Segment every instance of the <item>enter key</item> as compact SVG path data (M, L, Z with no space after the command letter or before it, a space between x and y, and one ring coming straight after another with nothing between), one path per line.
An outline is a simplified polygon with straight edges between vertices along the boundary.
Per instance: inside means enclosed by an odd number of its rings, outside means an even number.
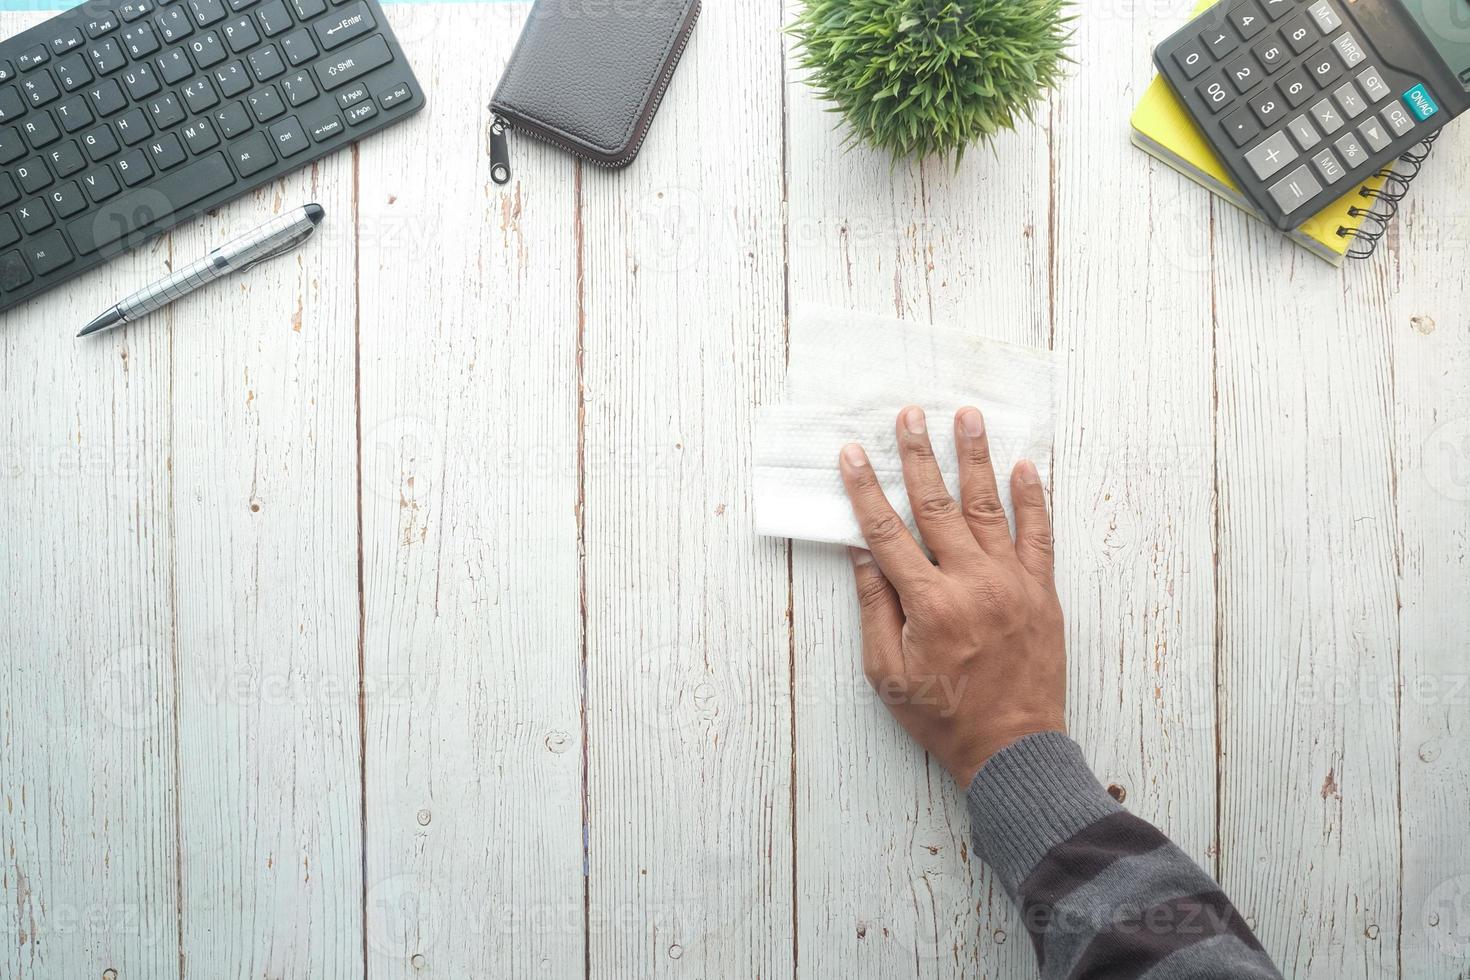
M355 2L336 11L331 15L320 19L313 25L323 50L331 50L351 41L376 29L376 24L368 6L362 2Z

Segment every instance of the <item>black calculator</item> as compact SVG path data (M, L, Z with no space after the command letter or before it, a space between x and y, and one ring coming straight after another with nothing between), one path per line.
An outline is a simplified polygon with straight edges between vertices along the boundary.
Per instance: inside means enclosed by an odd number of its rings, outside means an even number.
M1155 48L1154 61L1239 187L1274 226L1284 231L1295 228L1470 107L1470 0L1222 0Z

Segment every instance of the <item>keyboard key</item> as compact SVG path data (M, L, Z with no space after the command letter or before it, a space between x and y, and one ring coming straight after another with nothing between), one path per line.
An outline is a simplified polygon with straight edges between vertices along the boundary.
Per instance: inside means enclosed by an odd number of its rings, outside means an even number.
M1327 0L1316 0L1308 9L1307 13L1313 19L1321 33L1327 34L1341 26L1342 22L1340 18Z
M14 126L0 129L0 165L11 163L25 155L28 150L19 130Z
M124 22L133 22L151 12L154 8L150 0L126 0L119 8L119 12Z
M17 88L13 85L0 88L0 123L24 114L25 110L25 103Z
M53 54L59 57L83 46L85 41L80 29L76 27L66 27L57 32L50 42L50 46Z
M34 198L17 207L16 216L24 232L29 235L33 235L50 227L55 221L43 199Z
M1387 97L1391 91L1375 67L1370 67L1358 74L1357 81L1370 103L1376 103Z
M1284 43L1274 38L1269 38L1256 46L1253 51L1257 59L1268 74L1273 73L1286 64L1288 53Z
M1324 149L1311 158L1314 167L1328 187L1346 175L1346 171L1331 149Z
M271 126L270 131L276 150L284 160L309 148L307 137L297 117L291 116Z
M1307 64L1307 68L1309 73L1319 87L1326 88L1342 73L1342 66L1335 56L1326 49L1313 56Z
M102 125L86 133L82 138L82 143L90 159L95 163L103 161L118 153L120 148L110 126Z
M220 140L209 120L201 118L189 122L181 131L190 151L196 155L200 154L218 145Z
M261 41L253 21L248 15L227 23L223 30L226 41L232 51L237 54L255 46Z
M1210 108L1212 112L1218 112L1231 101L1232 97L1230 92L1226 85L1224 73L1216 72L1197 85L1197 91L1200 97ZM328 89L333 88L328 79L323 77L323 83ZM319 67L319 76L321 71Z
M95 114L104 117L112 114L124 108L128 102L116 80L107 79L88 89L87 94Z
M1334 92L1334 98L1342 111L1344 118L1352 119L1362 114L1367 108L1367 104L1358 92L1352 82L1347 82Z
M1203 43L1197 39L1186 42L1173 52L1173 58L1187 79L1192 80L1209 68L1212 62Z
M95 70L98 75L105 76L122 68L126 65L126 57L116 41L111 38L105 38L89 46L88 53L91 59Z
M121 38L130 56L134 59L146 57L159 50L160 44L151 26L147 23L138 23L123 31Z
M66 178L86 168L86 160L75 141L69 140L48 151L46 155L57 178Z
M197 115L204 112L218 104L220 99L207 78L199 76L181 90L190 113Z
M82 186L93 203L99 204L120 192L121 188L110 169L104 166L93 171L82 178Z
M158 58L156 63L164 84L170 86L175 85L193 75L194 69L184 49L175 47L171 49Z
M175 95L168 93L147 103L147 107L153 127L157 130L164 130L184 120L186 114Z
M42 157L33 157L16 167L13 173L23 192L33 194L48 186L53 181Z
M148 143L146 147L150 156L150 161L155 171L164 171L183 163L187 156L182 144L176 135L170 133Z
M194 26L190 19L190 15L184 8L177 6L170 6L156 21L158 32L166 43L175 43L187 37L193 33Z
M127 146L135 146L153 134L143 109L135 107L117 119L114 124L121 141Z
M1200 35L1200 39L1216 59L1223 58L1240 45L1234 32L1222 24L1221 26L1209 29Z
M234 102L215 112L212 117L222 133L227 140L243 135L251 129L250 117L241 103Z
M1226 64L1226 74L1236 91L1243 94L1255 86L1263 78L1263 74L1252 55L1248 52L1242 52Z
M20 240L21 234L13 219L8 215L0 215L0 249L14 244Z
M1287 129L1297 146L1302 150L1309 150L1321 141L1321 137L1309 118L1305 115L1300 115L1290 121L1287 125Z
M1349 168L1356 168L1368 159L1368 154L1353 132L1347 132L1336 140L1333 144Z
M130 151L119 158L116 165L123 184L129 187L135 187L142 183L152 176L153 172L144 148L137 148Z
M1249 104L1262 126L1268 128L1274 125L1287 110L1287 106L1283 98L1277 94L1268 90L1250 100Z
M67 231L81 254L89 254L141 231L178 211L228 187L234 182L234 176L221 153L212 153L185 166L168 172L143 190L124 194L67 226ZM167 202L168 206L160 210L160 202Z
M1248 41L1258 35L1267 25L1268 21L1252 0L1243 0L1230 8L1229 15L1230 20L1242 38Z
M339 105L345 109L368 98L369 94L365 85L359 84L342 90L336 97Z
M325 0L291 0L297 15L297 19L304 22L309 21L325 12L327 8Z
M1261 7L1272 20L1276 20L1283 16L1291 10L1293 5L1293 0L1262 0Z
M1383 113L1385 121L1396 136L1403 136L1411 130L1415 124L1409 112L1402 106L1396 103L1387 107ZM0 162L5 162L1 158Z
M38 112L32 114L22 122L20 127L28 142L34 149L39 149L60 138L60 134L49 112Z
M1277 173L1298 156L1290 143L1285 133L1277 131L1244 155L1258 179L1264 181Z
M257 121L264 123L283 115L286 111L281 99L273 87L267 86L248 95L246 100Z
M412 98L412 91L407 82L397 82L381 93L378 99L380 105L386 110Z
M59 104L56 108L56 116L63 130L67 133L75 133L92 124L94 117L84 96L78 95Z
M1249 107L1243 105L1234 109L1222 119L1221 124L1234 143L1235 147L1242 147L1253 140L1262 131Z
M365 122L377 114L377 107L372 101L364 101L345 111L348 126L355 126Z
M50 60L50 54L44 46L37 45L28 49L17 57L16 62L20 71L24 73L39 67Z
M1324 99L1314 105L1310 111L1318 126L1324 134L1331 135L1343 127L1344 121L1328 100Z
M85 30L88 38L95 40L117 29L118 25L118 20L116 16L110 13L102 13L88 20L85 25Z
M70 92L75 91L93 80L93 75L89 67L88 56L79 50L59 60L54 67L55 76L65 91Z
M15 76L15 70L13 65L8 61L0 59L0 83L12 81Z
M29 264L37 276L44 276L54 272L73 261L74 257L59 230L47 233L27 243L23 248L23 252Z
M228 4L232 11L237 12L247 9L259 0L227 0Z
M1420 122L1425 121L1439 112L1439 108L1425 85L1420 83L1405 92L1402 98L1404 102Z
M21 86L23 94L32 107L39 107L60 96L60 92L49 70L43 69L25 79Z
M249 74L242 63L236 61L215 70L214 75L216 81L224 98L230 98L246 91L253 85Z
M230 152L242 178L248 177L272 166L275 161L270 145L270 141L264 132L255 132L231 145Z
M278 52L272 46L267 46L251 53L247 59L253 73L258 81L267 81L285 72L285 66Z
M87 208L88 204L78 184L74 182L68 181L49 192L48 198L52 208L57 217L64 219L81 212Z
M1352 34L1344 34L1333 40L1332 44L1346 67L1350 69L1355 67L1368 57Z
M153 70L148 64L139 64L129 67L121 76L131 98L136 101L144 99L160 91L161 87Z
M302 71L282 80L281 87L291 107L296 108L317 97L318 91L308 72Z
M1376 153L1388 147L1393 140L1385 126L1375 116L1371 118L1358 127L1358 133L1367 144L1370 153Z
M13 250L0 255L0 291L13 291L31 282L34 278L18 250Z
M293 22L282 0L271 0L256 11L255 15L263 30L266 37L274 37L292 28Z
M1296 55L1301 55L1311 48L1317 41L1318 34L1313 23L1304 15L1299 15L1286 23L1281 30L1281 34Z
M367 5L359 0L348 6L342 8L331 16L316 22L313 27L323 50L332 50L373 31L377 26Z
M188 0L188 5L198 26L202 28L210 26L224 19L228 15L221 0Z
M1268 192L1285 214L1291 214L1322 191L1322 186L1312 174L1308 164L1302 164L1284 178L1268 188Z
M340 117L334 114L312 124L310 128L311 136L314 142L322 143L343 132L345 128Z
M228 53L217 33L212 31L195 38L189 42L188 46L194 57L195 62L200 69L208 69L220 63L228 57Z
M1283 74L1277 81L1277 86L1291 107L1295 108L1299 107L1315 95L1315 88L1309 79L1304 69L1297 67Z

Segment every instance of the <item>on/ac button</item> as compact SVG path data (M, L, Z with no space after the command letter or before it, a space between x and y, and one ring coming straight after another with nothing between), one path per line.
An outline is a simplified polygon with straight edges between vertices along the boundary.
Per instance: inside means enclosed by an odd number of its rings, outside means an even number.
M1439 107L1423 83L1416 85L1402 95L1403 101L1421 122L1438 113Z

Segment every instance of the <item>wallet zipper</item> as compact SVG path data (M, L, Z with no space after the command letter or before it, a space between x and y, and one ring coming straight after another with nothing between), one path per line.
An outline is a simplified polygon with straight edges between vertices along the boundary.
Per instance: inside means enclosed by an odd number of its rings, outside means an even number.
M637 155L651 128L652 121L692 34L702 8L702 3L695 3L692 8L669 56L658 83L646 104L643 116L639 121L635 140L627 151L616 159L608 160L587 156L585 147L579 147L525 120L514 121L499 113L493 113L491 124L491 177L494 182L502 185L509 182L511 174L507 132L512 129L604 168L615 168L626 165Z

